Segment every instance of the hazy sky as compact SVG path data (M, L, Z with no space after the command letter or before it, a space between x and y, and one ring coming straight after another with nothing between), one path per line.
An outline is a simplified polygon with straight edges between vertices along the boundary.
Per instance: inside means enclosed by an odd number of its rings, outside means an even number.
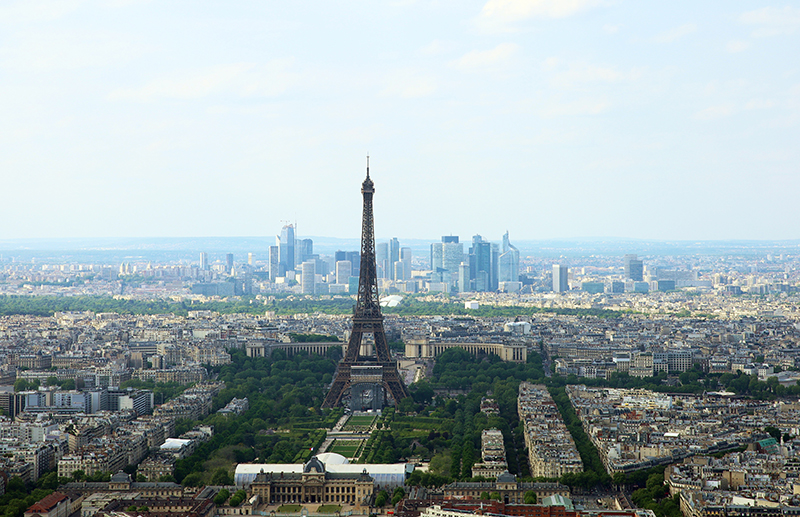
M377 236L433 238L453 233L467 240L476 233L495 241L508 229L513 239L603 236L663 239L800 238L800 6L796 2L581 0L466 0L367 2L44 0L0 1L0 237L171 236L266 236L278 233L283 220L298 221L300 235L359 236L365 153L371 154Z

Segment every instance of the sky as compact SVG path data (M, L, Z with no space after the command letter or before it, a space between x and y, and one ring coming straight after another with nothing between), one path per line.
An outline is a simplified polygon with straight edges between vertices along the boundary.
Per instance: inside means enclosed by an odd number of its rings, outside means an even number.
M643 239L794 239L799 237L800 145L800 4L787 2L594 0L276 1L1 0L0 5L0 233L2 239L70 237L272 236L288 221L298 224L298 234L353 238L360 236L361 186L368 152L375 186L375 235L435 239L452 233L467 241L476 233L497 242L506 230L513 239L608 237Z

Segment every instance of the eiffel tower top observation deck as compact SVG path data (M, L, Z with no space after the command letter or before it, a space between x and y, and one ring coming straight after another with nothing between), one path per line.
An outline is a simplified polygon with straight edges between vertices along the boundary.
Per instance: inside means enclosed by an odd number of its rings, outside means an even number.
M345 355L338 367L337 372L322 407L333 407L340 404L346 391L350 391L351 405L355 405L354 409L366 409L363 403L367 398L373 407L383 405L384 393L390 396L395 405L409 394L399 375L396 364L391 358L385 334L379 300L374 238L373 206L374 184L369 175L369 157L367 157L367 174L361 189L363 200L361 256L358 293L353 315L353 326ZM361 346L364 334L373 334L376 358L360 356ZM358 397L362 399L359 403L353 400Z

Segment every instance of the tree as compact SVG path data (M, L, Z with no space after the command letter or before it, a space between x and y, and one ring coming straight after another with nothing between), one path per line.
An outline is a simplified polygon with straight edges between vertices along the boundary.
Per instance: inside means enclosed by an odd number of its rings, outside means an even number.
M111 473L109 472L98 471L90 476L86 476L85 480L93 482L106 482L110 481Z
M388 494L385 490L381 490L376 497L375 504L375 505L379 507L383 507L386 503L388 499Z
M398 406L398 411L402 413L413 413L415 410L414 398L410 397L404 397L400 402Z
M214 498L214 502L217 506L221 506L222 505L227 501L230 496L230 492L228 490L223 488Z
M54 471L48 473L38 479L37 483L37 487L51 490L55 490L59 485L59 480L57 474L58 473Z
M187 487L200 487L203 483L203 479L201 474L197 472L192 472L183 478L182 484Z
M60 383L61 388L64 390L73 390L76 388L76 384L74 379L67 379Z
M13 476L8 482L6 488L6 492L26 492L25 482L18 476Z
M777 386L779 386L779 381L777 377L773 376L772 376L767 379L766 383L767 387L771 392L775 393L776 391Z
M764 432L765 432L778 441L780 441L781 435L781 430L776 427L772 426L768 426L764 428Z
M421 381L412 385L412 396L417 403L424 404L429 404L432 402L434 395L434 390L427 381Z
M533 491L526 491L524 495L524 504L536 504L537 502L537 497L535 492Z
M222 467L217 469L212 477L211 484L219 486L233 485L233 481L232 477L229 472L224 468Z
M238 490L229 501L229 505L233 507L237 507L243 502L247 495L247 493L243 490Z
M17 392L24 391L28 390L30 386L29 382L25 379L20 378L22 379L17 379L14 384L14 391Z

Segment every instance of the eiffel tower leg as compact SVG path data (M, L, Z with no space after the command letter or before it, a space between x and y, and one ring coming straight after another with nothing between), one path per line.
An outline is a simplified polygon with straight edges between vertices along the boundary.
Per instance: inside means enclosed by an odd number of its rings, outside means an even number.
M351 363L356 363L359 357L361 345L363 337L363 331L359 325L354 325L348 343L345 355L344 360Z
M331 408L335 407L339 404L344 393L350 383L350 366L347 364L340 364L330 388L321 406L323 408Z
M375 348L376 350L377 358L379 362L387 362L391 361L390 354L388 347L387 341L383 327L382 322L374 333Z
M408 391L400 377L395 363L383 364L383 382L386 389L391 395L394 400L395 405L399 404L402 399L409 396Z

